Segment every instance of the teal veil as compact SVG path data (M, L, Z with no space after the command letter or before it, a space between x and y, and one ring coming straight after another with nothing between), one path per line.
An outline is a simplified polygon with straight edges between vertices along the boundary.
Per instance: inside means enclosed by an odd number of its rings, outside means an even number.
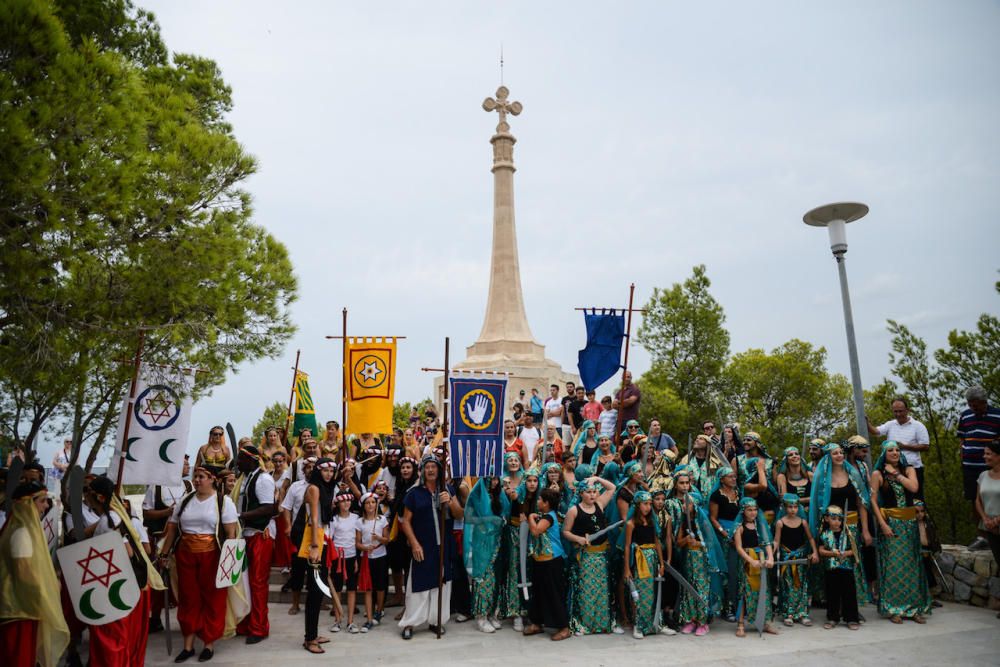
M573 444L572 451L575 456L579 459L580 453L587 438L588 429L596 427L592 420L585 420L581 426L577 437ZM594 439L596 444L598 437L597 433L595 431Z
M809 520L810 528L814 536L819 534L823 514L829 504L831 491L832 464L831 453L837 449L841 449L840 444L832 443L824 447L824 456L819 462L813 472L813 480L809 508ZM859 470L845 460L843 465L851 484L857 492L866 508L870 505L870 492Z
M749 497L741 498L740 505L740 513L737 518L736 524L730 534L730 538L735 532L735 528L741 525L745 522L744 511L748 508L758 508L758 513L755 521L759 544L761 548L772 545L773 541L770 529L767 522L764 518L764 513L759 509L755 499Z
M463 540L463 558L465 567L471 579L479 580L486 576L492 576L491 563L500 546L501 533L505 522L511 511L510 501L505 493L499 492L500 515L495 513L489 491L489 486L492 478L486 477L479 479L471 491L465 506Z

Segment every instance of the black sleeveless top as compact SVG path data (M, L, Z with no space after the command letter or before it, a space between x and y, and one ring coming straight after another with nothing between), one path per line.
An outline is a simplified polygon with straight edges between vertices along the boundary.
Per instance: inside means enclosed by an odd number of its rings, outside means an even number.
M857 511L858 500L856 491L849 481L844 487L831 487L829 505L840 507L845 513L851 511Z
M802 547L806 542L805 526L804 522L794 529L784 525L782 525L781 546L794 551Z
M597 456L600 448L596 447L590 448L585 445L581 449L578 463L590 465L592 460Z
M652 544L655 542L655 534L653 525L640 525L636 524L633 530L632 539L632 543L637 545Z
M811 492L812 482L807 477L806 484L799 486L793 485L790 480L787 483L788 492L796 494L799 499L801 499L810 497Z
M710 502L718 505L718 511L717 518L723 520L731 521L735 520L739 513L739 501L734 502L724 495L721 490L716 490L710 498Z
M618 496L617 500L623 500L630 505L634 497L634 492L630 490L627 486L622 486L619 490Z
M757 529L749 530L744 525L741 538L744 550L748 550L759 546L759 541Z
M606 527L607 523L606 516L599 506L595 506L595 511L589 514L583 510L580 504L576 504L577 514L572 527L571 534L581 537L592 534ZM607 533L594 540L591 544L596 545L602 544L607 541Z

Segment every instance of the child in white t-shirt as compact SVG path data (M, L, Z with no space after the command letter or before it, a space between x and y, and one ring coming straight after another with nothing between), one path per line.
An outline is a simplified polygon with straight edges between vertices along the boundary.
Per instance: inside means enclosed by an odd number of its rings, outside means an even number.
M367 569L368 577L366 582L364 574L360 577L362 581L361 589L364 595L367 620L360 632L366 632L380 622L384 612L384 605L388 582L388 562L386 545L389 541L388 534L388 521L379 511L378 497L373 493L367 493L361 497L362 515L357 522L356 544L359 555L359 572L363 573ZM375 609L373 614L372 597L373 590L375 594Z
M333 560L330 573L333 585L334 614L336 621L330 629L331 632L340 632L344 615L344 611L339 603L339 596L346 584L347 594L346 614L348 623L347 632L358 633L359 629L354 623L354 610L356 599L358 573L356 533L358 529L358 516L350 512L354 497L349 493L344 493L336 496L337 513L327 526L326 533L333 543Z

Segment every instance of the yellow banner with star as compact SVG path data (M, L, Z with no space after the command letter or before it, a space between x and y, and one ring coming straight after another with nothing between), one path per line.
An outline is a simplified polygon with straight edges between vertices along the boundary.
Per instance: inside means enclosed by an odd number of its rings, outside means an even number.
M352 433L388 433L392 431L392 425L394 393L394 380L396 361L396 338L374 338L348 338L345 356L345 371L347 375L347 429Z

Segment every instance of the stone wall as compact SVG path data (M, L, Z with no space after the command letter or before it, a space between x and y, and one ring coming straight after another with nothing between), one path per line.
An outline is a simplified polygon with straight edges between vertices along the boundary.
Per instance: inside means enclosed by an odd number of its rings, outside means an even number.
M1000 570L990 550L972 551L961 545L944 545L942 551L936 558L945 579L945 585L938 595L939 599L970 604L980 607L987 607L994 610L1000 610Z

